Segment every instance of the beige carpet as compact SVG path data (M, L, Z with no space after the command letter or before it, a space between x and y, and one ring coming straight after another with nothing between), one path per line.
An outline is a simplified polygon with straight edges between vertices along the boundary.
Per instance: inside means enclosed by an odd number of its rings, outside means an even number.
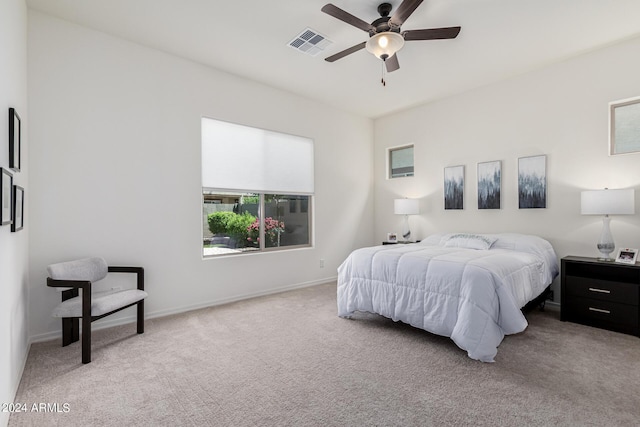
M640 338L559 321L558 311L534 312L527 315L530 325L524 333L506 337L499 349L495 364L486 364L469 359L452 341L370 314L358 314L353 321L336 317L335 287L333 283L147 321L145 335L136 335L134 324L94 332L93 363L81 365L79 342L63 349L58 341L33 344L15 402L26 403L30 411L34 403L50 403L48 411L11 414L9 426L457 426L637 426L640 419Z

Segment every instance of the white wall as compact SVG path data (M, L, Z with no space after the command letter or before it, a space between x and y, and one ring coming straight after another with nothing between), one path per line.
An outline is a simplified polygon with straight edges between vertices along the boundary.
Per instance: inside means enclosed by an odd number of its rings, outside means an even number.
M30 333L36 339L50 338L61 326L49 315L60 297L45 285L47 264L85 256L102 256L111 264L144 265L149 295L146 305L147 315L154 316L301 285L320 283L335 277L337 266L353 248L373 243L373 146L373 121L332 109L314 102L48 16L31 10L29 14L29 92L32 154L31 161L31 280ZM201 251L201 230L200 121L202 116L308 137L315 140L315 247L308 249L202 260ZM320 259L325 259L325 267L320 269Z
M22 129L22 142L21 172L13 172L14 184L25 187L25 228L17 232L11 232L11 225L0 226L0 286L1 290L0 303L0 403L13 402L28 350L28 238L30 225L29 218L30 209L29 204L30 185L28 185L27 172L29 168L28 155L28 134L27 125L29 121L27 105L27 10L24 0L10 0L0 2L0 167L9 168L8 128L8 109L13 106L21 117ZM0 411L0 425L6 425L9 417L8 413Z
M393 199L399 197L416 197L421 199L421 215L410 218L413 236L419 239L438 231L515 232L541 235L552 243L559 257L568 255L599 256L596 247L602 225L601 217L580 216L580 191L585 189L618 188L637 188L640 184L640 154L608 157L608 105L611 101L640 95L638 80L640 73L640 38L574 58L499 83L383 118L375 121L375 217L376 240L386 239L386 232L401 230L401 217L393 215ZM548 197L546 209L519 210L517 195L517 159L522 156L547 155L547 175ZM477 162L502 160L502 210L477 210ZM415 177L389 180L385 178L385 159L387 147L415 143ZM465 165L465 208L461 211L444 210L443 191L443 168L455 165ZM618 247L640 247L640 216L613 217L611 228ZM636 211L639 215L640 194L636 194Z

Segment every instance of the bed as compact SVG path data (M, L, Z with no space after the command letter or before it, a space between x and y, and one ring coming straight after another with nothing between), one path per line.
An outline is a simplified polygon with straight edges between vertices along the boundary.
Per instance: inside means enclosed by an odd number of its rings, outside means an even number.
M419 243L376 246L354 250L338 268L337 301L339 316L350 318L357 311L375 313L451 339L473 359L485 362L492 362L505 335L523 332L528 325L521 308L544 292L559 273L557 257L550 243L537 236L510 233L496 234L439 233L430 236Z

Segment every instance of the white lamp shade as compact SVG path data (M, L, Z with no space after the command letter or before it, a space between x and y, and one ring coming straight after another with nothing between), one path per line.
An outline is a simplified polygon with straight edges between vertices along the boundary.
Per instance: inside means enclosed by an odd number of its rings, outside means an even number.
M404 39L401 34L394 32L383 32L376 34L369 39L366 44L366 49L380 59L385 59L391 57L404 46ZM382 58L384 54L386 57Z
M635 213L634 189L605 189L603 190L593 190L581 192L581 213L584 215L622 215Z
M419 204L417 199L394 199L394 213L404 215L414 215L419 213Z

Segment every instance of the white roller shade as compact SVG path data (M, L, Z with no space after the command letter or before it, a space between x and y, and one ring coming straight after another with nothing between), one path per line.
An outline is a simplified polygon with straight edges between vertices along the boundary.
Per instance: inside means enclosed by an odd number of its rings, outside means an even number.
M202 118L202 186L208 188L262 192L302 194L312 194L314 189L313 139L285 134L210 119Z
M408 146L406 147L391 149L389 162L390 170L390 178L400 177L413 176L414 172L414 150L413 146Z

